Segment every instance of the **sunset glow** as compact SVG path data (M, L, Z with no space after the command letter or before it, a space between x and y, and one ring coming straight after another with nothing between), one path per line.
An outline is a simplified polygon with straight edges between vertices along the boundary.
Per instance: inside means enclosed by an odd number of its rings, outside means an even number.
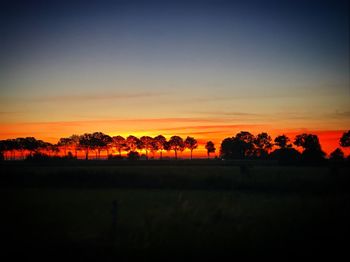
M242 131L248 131L255 135L267 131L273 138L284 133L293 140L295 135L306 132L318 135L323 149L328 154L339 146L339 138L350 126L349 53L349 33L347 6L346 1L295 1L268 1L264 4L258 1L151 1L147 4L140 1L116 1L103 4L92 1L87 4L70 4L65 1L49 4L28 1L16 6L4 5L1 26L5 33L0 53L0 139L32 136L55 144L61 137L98 131L112 136L119 135L151 136L164 135L167 139L174 135L183 137L192 136L198 140L199 146L194 152L194 157L206 157L205 142L214 141L218 157L221 140ZM189 157L189 150L182 152L182 157ZM343 149L346 154L350 153L348 149Z

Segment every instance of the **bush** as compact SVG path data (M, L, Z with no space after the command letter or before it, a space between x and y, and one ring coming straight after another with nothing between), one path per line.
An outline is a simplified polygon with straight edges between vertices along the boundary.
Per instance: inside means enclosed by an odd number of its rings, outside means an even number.
M131 160L137 160L141 157L140 156L138 152L130 151L127 155L128 159Z

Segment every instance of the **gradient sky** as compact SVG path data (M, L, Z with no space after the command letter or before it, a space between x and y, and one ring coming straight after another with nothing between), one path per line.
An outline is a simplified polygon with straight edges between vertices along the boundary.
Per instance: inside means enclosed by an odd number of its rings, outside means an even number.
M78 133L101 131L113 135L119 134L124 135L192 135L204 141L211 139L219 142L222 138L233 135L241 130L248 130L255 134L265 130L274 135L310 131L324 136L323 141L332 138L333 144L326 146L335 148L341 132L350 129L349 45L349 7L346 1L297 1L131 1L2 1L0 20L1 39L0 44L0 139L22 136L34 136L54 142L60 137Z

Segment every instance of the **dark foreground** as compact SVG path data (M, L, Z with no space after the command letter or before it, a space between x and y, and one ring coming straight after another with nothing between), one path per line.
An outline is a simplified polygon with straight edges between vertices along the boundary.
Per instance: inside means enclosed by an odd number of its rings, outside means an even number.
M244 256L248 257L272 254L282 259L291 256L330 256L334 258L347 253L350 233L350 167L321 166L305 167L262 165L227 165L208 163L199 165L170 163L166 165L100 164L94 165L81 163L58 165L15 163L1 164L1 228L2 252L14 257L21 255L45 256L49 259L60 257L77 256L84 258L111 258L119 260L134 258L159 257L167 260L232 257Z

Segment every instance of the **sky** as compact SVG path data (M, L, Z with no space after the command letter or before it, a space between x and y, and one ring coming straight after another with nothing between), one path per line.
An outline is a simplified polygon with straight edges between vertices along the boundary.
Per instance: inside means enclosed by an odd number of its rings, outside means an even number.
M242 130L246 130L256 134L263 131L269 132L273 137L285 133L293 137L296 133L311 132L319 135L323 147L328 153L337 147L339 138L344 131L350 129L349 44L349 6L346 0L318 1L314 0L272 1L219 1L44 1L11 1L1 1L0 16L0 139L28 136L55 142L61 137L88 132L101 131L111 135L166 135L194 136L202 143L209 140L215 141L218 149L221 140Z

